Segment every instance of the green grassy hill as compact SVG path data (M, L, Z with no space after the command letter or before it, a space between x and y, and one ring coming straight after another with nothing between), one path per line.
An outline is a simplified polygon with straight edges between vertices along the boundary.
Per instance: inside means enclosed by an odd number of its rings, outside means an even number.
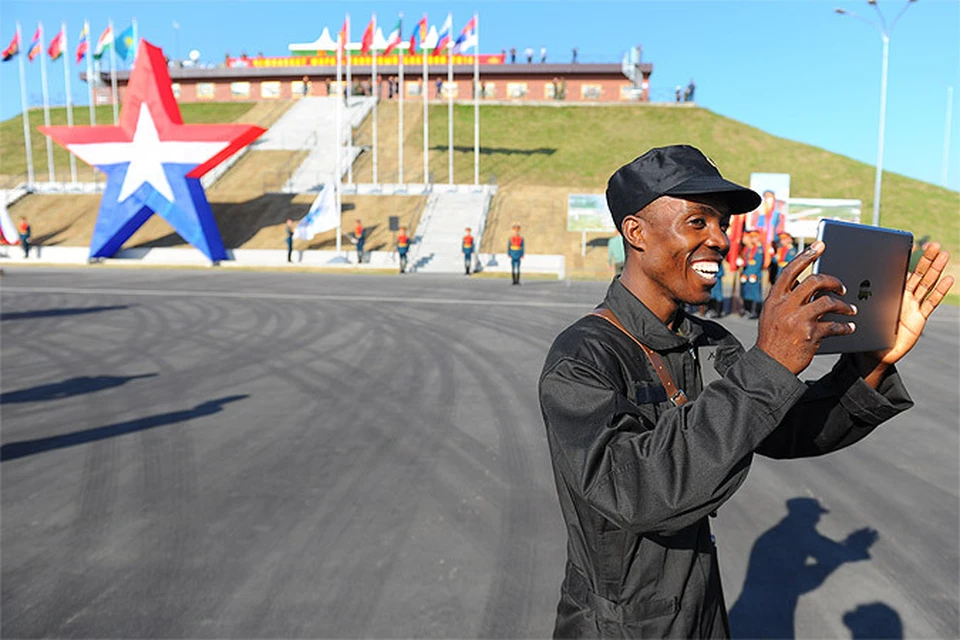
M602 192L611 172L651 147L675 143L687 143L699 147L717 163L725 177L748 185L751 172L779 172L791 174L791 194L798 197L853 198L862 200L864 218L871 216L874 173L873 166L808 145L779 138L701 108L678 108L644 105L614 106L512 106L482 105L481 182L495 181L501 189L492 209L505 225L522 210L524 224L550 219L553 249L543 239L541 252L570 252L579 261L578 239L565 232L565 205L567 192ZM888 172L883 182L882 224L938 238L955 256L960 254L960 193ZM269 126L288 105L279 103L209 103L180 105L186 123L243 121ZM17 117L0 123L0 187L22 181L25 170L21 119ZM473 181L473 106L455 105L455 181ZM447 181L447 104L434 102L430 106L430 167L435 182ZM381 177L388 179L397 169L389 165L391 152L395 159L396 133L395 102L384 101L380 110ZM420 166L423 143L417 102L410 102L405 115L404 154L407 164ZM45 138L34 130L32 139L37 180L46 180ZM369 158L364 154L355 166L356 180L367 180ZM67 170L67 152L55 146L58 176ZM98 123L112 123L112 108L104 105L96 110ZM370 144L369 119L357 133L358 144ZM75 108L75 123L87 125L87 108ZM52 109L52 123L65 124L65 110ZM42 110L29 112L33 128L42 123ZM422 179L419 170L408 174L408 180ZM604 267L604 258L596 257L597 266Z
M869 221L873 205L874 167L812 146L780 138L701 108L691 109L648 106L600 107L525 107L481 105L481 182L493 180L502 187L538 185L581 189L586 192L602 192L611 173L651 147L680 143L696 145L715 161L726 178L748 185L751 172L790 173L792 197L861 199L864 221ZM909 230L919 236L931 234L960 258L960 193L885 171L883 180L881 225ZM473 107L459 104L454 109L455 179L466 182L473 180ZM431 107L430 128L431 166L437 179L445 179L447 163L447 107L439 104Z

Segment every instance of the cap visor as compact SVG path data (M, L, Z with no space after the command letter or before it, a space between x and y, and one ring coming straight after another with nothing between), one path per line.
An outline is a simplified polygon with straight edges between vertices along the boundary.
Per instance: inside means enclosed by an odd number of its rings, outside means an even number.
M666 191L666 195L676 196L689 195L714 195L723 196L727 201L731 215L743 214L755 210L762 202L761 196L752 190L719 177L709 176L702 176L685 181Z

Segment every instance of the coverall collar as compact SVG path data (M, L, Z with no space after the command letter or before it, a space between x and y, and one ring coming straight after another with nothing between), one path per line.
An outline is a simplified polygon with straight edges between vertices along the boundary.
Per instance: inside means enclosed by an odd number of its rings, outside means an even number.
M679 317L679 329L676 333L666 325L616 278L608 289L603 306L613 311L627 330L643 343L655 350L660 351L670 350L689 346L702 334L703 330L699 323L693 322L681 307L678 311Z

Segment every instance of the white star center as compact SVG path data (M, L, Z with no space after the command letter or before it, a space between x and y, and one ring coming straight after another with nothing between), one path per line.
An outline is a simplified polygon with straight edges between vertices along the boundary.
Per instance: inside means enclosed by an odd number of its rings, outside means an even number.
M172 204L175 198L163 168L163 164L175 164L199 166L228 146L228 142L207 142L161 141L147 104L142 102L133 141L129 142L78 144L68 145L69 150L91 165L102 166L124 163L129 163L118 198L118 202L126 201L142 184L148 184Z

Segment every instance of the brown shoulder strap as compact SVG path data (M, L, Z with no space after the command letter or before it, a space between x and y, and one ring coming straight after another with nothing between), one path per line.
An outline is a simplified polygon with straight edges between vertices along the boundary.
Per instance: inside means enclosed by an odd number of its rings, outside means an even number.
M611 310L604 308L597 308L591 314L605 319L627 336L643 350L658 376L672 403L676 406L680 406L686 403L688 399L683 391L678 388L664 362L661 356L655 351L641 342L626 329Z

